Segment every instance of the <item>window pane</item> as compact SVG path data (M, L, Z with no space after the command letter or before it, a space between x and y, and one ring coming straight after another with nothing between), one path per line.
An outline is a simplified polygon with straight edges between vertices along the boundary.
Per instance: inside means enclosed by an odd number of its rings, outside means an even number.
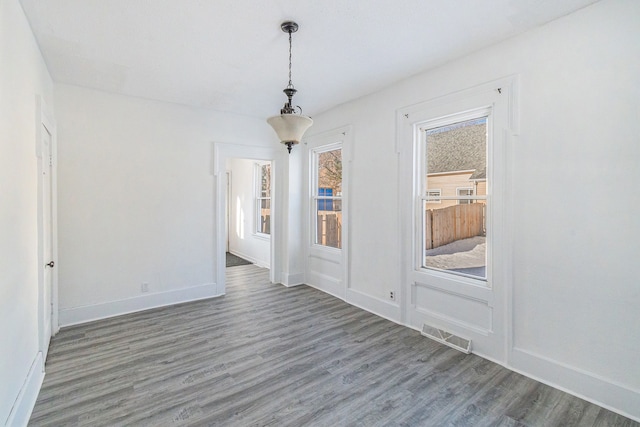
M261 180L260 197L270 197L271 189L271 164L266 164L261 166Z
M256 206L255 215L256 231L259 233L270 234L270 207L271 185L271 163L256 163L256 173L255 177L256 181Z
M480 182L486 182L487 125L487 117L455 123L426 130L426 189L441 189L441 196L451 196L464 195L456 193L458 188L469 188L472 192ZM476 191L474 194L485 195Z
M341 201L335 200L318 200L317 221L317 230L316 243L320 245L337 248L341 248L341 232L342 218ZM328 203L329 202L333 202L331 208L333 209L321 210L321 203ZM329 205L324 204L323 207L327 207Z
M473 188L458 188L457 190L458 196L473 196L474 192ZM460 201L459 199L459 204L468 204L472 202L473 201L469 200L461 199Z
M486 196L487 180L487 117L475 119L437 127L426 130L426 185L425 196L436 196L436 188L441 193L437 196L453 198L449 200L440 199L425 201L423 205L423 267L444 270L457 274L462 274L486 280L486 200L468 200L457 197L466 196Z
M341 148L329 151L323 152L317 154L318 166L318 178L317 176L318 189L317 196L341 196L342 192L342 167Z
M265 234L270 234L270 199L260 199L259 203L260 207L260 215L258 231Z
M316 215L316 230L315 243L321 245L336 248L341 248L342 243L341 239L342 219L342 166L341 147L333 150L318 153L315 155L317 175L316 177L317 189L315 205Z
M486 280L486 206L485 201L461 201L457 204L447 207L429 208L430 203L424 202L424 256L423 267L439 269L480 278ZM442 201L443 204L450 201ZM466 204L461 202L471 202Z

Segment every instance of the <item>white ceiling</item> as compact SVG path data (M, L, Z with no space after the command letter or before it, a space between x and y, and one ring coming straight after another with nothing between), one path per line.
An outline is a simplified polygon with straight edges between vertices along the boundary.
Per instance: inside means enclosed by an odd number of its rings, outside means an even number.
M293 101L303 106L305 113L313 116L334 106L375 91L402 79L543 24L593 3L598 0L219 0L21 0L54 81L127 95L171 102L264 118L278 113L286 97L281 91L287 85L288 37L280 28L280 22L294 19L301 27L293 36L293 83L299 91Z

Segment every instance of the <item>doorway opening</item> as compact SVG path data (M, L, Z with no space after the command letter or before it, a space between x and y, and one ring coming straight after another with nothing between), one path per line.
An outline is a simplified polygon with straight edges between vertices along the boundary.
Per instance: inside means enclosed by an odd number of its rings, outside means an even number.
M226 192L226 240L227 244L226 255L226 267L230 268L242 265L254 264L263 268L271 269L271 218L272 178L272 161L264 160L240 158L229 158L226 162L226 175L227 179Z
M283 159L279 146L264 147L236 144L213 143L213 173L216 178L215 191L215 234L216 248L215 253L217 294L222 295L226 293L227 272L225 255L227 251L253 263L252 268L261 267L268 268L269 281L276 284L280 279L282 267L281 262L276 256L276 250L282 243L282 228L279 215L280 210L279 199ZM269 182L263 183L271 192L263 191L262 173L264 164L270 166ZM246 247L248 241L250 246L260 242L261 251L254 252Z

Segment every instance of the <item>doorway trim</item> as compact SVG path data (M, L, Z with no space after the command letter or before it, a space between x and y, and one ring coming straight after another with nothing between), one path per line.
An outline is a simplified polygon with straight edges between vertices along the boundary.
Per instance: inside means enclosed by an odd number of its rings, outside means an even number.
M230 242L229 233L230 235L231 217L231 204L232 180L232 170L226 170L226 180L225 187L226 191L225 202L225 230L226 235L225 242L225 251L229 253Z
M36 95L36 155L38 159L38 301L38 348L42 355L44 364L48 350L50 338L59 331L58 308L58 263L57 196L57 143L56 124L51 110L41 96ZM45 200L42 176L46 171L50 171L51 189L50 202L51 222L50 226L51 250L51 259L45 260L44 235L45 230L44 205ZM51 287L49 295L51 301L45 301L45 267L45 262L54 261L55 265L51 270ZM48 132L51 137L49 151L50 159L48 161L42 141L44 136L43 132ZM46 334L45 304L51 304L50 334Z
M280 146L274 147L267 147L222 143L214 143L213 150L213 173L215 178L214 237L215 247L216 295L223 295L226 291L225 273L226 269L226 237L227 187L227 173L226 164L228 159L235 158L270 161L272 162L274 190L271 215L276 220L271 222L270 256L270 282L275 283L280 281L276 272L280 271L280 263L276 256L276 250L283 241L284 236L280 218L283 212L281 208L283 201L282 182L284 158Z

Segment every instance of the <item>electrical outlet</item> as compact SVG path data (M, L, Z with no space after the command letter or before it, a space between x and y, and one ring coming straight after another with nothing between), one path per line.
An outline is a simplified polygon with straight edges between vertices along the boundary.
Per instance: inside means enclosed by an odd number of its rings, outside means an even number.
M394 291L390 291L389 296L389 297L391 300L395 300L395 295Z
M149 291L149 284L145 282L141 284L141 292L143 292L144 293Z

